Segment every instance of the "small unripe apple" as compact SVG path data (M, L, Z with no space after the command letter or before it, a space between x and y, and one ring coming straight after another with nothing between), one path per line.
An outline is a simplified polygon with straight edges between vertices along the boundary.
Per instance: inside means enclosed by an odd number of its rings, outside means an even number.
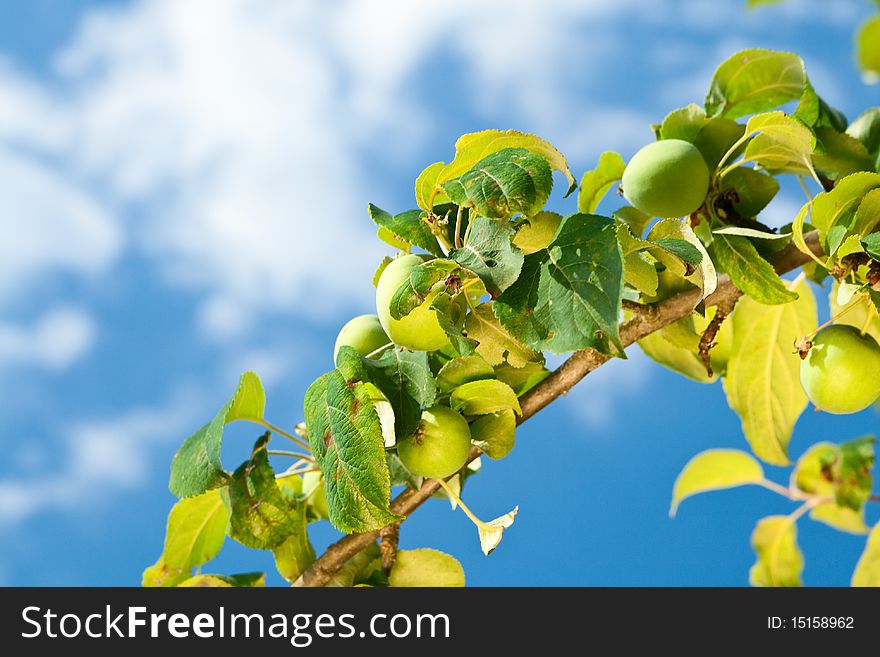
M634 207L652 216L664 218L687 216L701 206L708 192L710 174L707 166L699 150L688 141L668 139L649 144L637 152L626 166L622 179L623 195Z
M392 341L385 332L377 315L371 315L367 314L354 317L345 324L338 334L334 348L334 364L341 346L349 346L362 356L366 356Z
M467 421L459 413L445 406L435 406L423 411L421 421L413 434L397 443L398 456L405 467L414 474L429 478L445 478L460 470L466 464L471 445L471 435Z
M868 407L880 397L880 346L870 335L862 335L857 328L846 325L832 325L821 330L812 340L812 346L800 367L800 381L808 397L820 410L835 414L855 413Z
M429 295L422 304L400 319L394 319L390 312L390 302L401 285L409 276L412 269L423 262L420 256L412 254L398 258L390 263L382 273L377 284L376 301L378 318L384 330L394 343L400 346L420 351L434 351L442 348L449 344L449 339L440 324L436 312L429 307L434 296Z

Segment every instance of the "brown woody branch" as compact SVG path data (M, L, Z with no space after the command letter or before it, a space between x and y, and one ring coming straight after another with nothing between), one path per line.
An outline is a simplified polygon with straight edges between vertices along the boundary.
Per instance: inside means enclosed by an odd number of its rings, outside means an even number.
M590 349L574 353L548 377L520 399L523 414L519 419L520 424L534 415L560 397L564 396L583 378L611 358ZM699 302L701 293L696 287L657 303L644 305L627 303L625 308L634 315L620 326L621 343L626 347L690 314ZM297 584L306 586L324 586L346 561L379 537L379 531L348 535L331 545L303 574ZM391 504L391 512L407 517L439 489L438 480L427 480L418 490L407 489L396 497ZM793 243L771 260L777 273L782 274L797 268L810 261L810 257L795 248ZM705 299L705 306L730 305L742 295L727 276L720 276L715 291ZM817 234L812 232L805 236L807 245L818 255L822 253ZM469 460L473 460L482 452L472 447Z

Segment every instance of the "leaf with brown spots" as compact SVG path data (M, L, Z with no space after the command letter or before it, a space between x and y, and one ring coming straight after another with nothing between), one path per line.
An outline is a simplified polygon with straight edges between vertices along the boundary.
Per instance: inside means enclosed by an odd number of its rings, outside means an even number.
M305 416L312 450L323 472L330 522L343 533L374 531L400 518L390 512L390 476L385 456L384 441L378 416L364 383L348 379L338 370L333 370L316 380L307 391L305 398Z

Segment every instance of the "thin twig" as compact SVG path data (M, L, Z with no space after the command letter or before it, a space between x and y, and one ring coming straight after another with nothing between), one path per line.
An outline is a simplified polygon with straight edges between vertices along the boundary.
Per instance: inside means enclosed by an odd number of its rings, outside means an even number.
M549 376L520 399L522 414L517 421L521 424L560 397L566 395L572 387L611 358L593 350L584 350L573 354ZM694 287L655 304L652 312L636 315L622 324L620 328L621 341L626 348L644 337L689 315L700 300L700 291ZM377 539L379 531L347 535L329 547L302 575L300 583L305 586L324 586L351 557ZM407 517L437 491L440 485L436 479L426 481L418 490L407 489L395 498L390 505L390 512ZM801 266L810 260L791 243L772 260L776 272L782 274ZM716 306L739 297L741 293L726 276L721 276L715 291L704 300L706 306ZM804 236L806 243L816 254L821 252L817 233L813 231ZM480 450L472 448L469 455L470 462L481 454Z
M706 369L707 374L710 378L714 376L714 372L711 366L710 350L717 345L715 339L724 321L733 310L738 298L733 298L717 305L715 314L707 326L702 335L699 344L699 355Z

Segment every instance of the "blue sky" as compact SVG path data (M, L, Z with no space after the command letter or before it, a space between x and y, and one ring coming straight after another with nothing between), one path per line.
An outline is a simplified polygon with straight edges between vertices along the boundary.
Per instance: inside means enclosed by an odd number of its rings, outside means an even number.
M608 148L627 156L652 139L649 125L676 107L701 101L715 66L738 49L754 46L793 50L802 55L819 94L851 116L879 100L877 88L863 85L852 62L853 26L873 9L868 1L795 1L747 12L741 2L576 1L324 2L40 1L0 4L0 390L0 585L132 585L159 553L171 496L166 487L169 462L180 441L215 413L245 368L257 370L269 389L268 417L282 425L301 420L301 396L311 380L330 367L333 339L343 321L372 307L370 276L386 250L373 236L367 202L398 212L413 207L412 182L426 164L451 157L457 135L493 126L540 133L565 153L578 177ZM483 558L471 523L437 500L405 523L403 547L434 546L461 559L471 584L743 585L753 557L747 540L757 518L790 508L767 491L745 489L688 500L674 522L666 517L672 481L688 458L707 447L745 447L738 422L719 387L693 384L655 366L633 348L628 361L611 363L521 429L515 452L468 482L466 498L478 514L490 519L519 504L521 514L496 553ZM864 541L803 520L799 525L808 585L846 584ZM795 456L817 440L840 441L878 430L876 411L841 418L806 412L790 445ZM210 571L274 570L269 556L228 543ZM244 457L257 431L235 426L228 432L223 455L231 468ZM767 209L769 223L790 222L801 198L784 194ZM336 536L328 526L311 526L318 548ZM553 205L564 212L575 209L556 192Z

